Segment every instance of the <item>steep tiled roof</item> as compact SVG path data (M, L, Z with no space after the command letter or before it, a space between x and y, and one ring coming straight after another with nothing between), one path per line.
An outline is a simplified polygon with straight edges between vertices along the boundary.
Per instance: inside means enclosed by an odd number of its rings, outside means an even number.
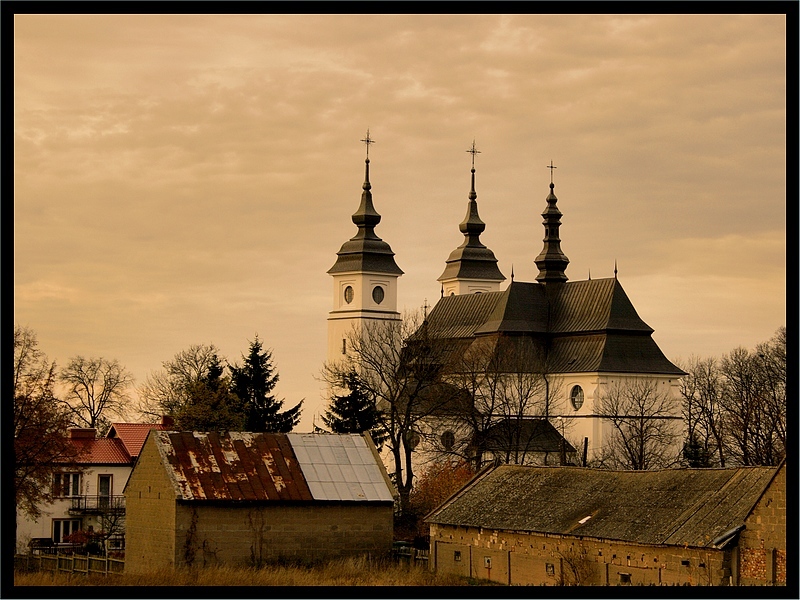
M73 463L81 465L97 464L113 465L111 464L127 465L131 464L131 458L120 439L98 438L79 438L69 440L77 448L79 453Z
M280 434L241 432L190 432L154 431L151 436L156 444L166 470L173 482L177 499L189 501L225 500L230 501L310 501L319 500L392 502L388 479L383 472L378 455L371 449L363 435Z
M169 426L161 424L133 423L112 423L111 427L106 437L111 438L118 438L122 443L131 457L136 458L139 454L147 436L150 430L168 430Z
M776 472L776 467L749 467L730 469L682 469L651 471L609 471L572 467L528 467L504 465L483 472L428 516L431 523L557 534L566 534L649 544L687 545L697 547L712 546L711 542L720 535L742 524Z

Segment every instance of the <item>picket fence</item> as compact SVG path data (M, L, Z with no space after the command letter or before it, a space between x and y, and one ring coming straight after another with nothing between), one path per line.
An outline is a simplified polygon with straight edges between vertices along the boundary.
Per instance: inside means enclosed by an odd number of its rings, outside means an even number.
M124 559L94 556L78 555L46 554L17 554L15 558L15 569L19 570L61 572L86 574L111 575L123 574L124 569Z

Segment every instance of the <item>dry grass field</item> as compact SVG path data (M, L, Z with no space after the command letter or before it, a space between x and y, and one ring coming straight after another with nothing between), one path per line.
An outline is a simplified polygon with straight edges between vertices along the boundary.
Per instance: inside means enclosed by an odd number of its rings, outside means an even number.
M226 567L212 567L181 570L166 570L144 575L92 575L46 572L15 572L14 586L458 586L485 585L489 582L453 576L433 574L424 567L414 567L393 562L370 562L365 559L345 559L314 567L273 566L258 569Z

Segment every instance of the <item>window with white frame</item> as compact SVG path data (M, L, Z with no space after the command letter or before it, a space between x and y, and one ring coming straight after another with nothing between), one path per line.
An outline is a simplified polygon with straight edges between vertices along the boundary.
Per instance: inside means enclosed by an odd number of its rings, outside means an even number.
M54 473L53 496L56 497L68 497L80 495L80 473Z
M80 519L53 519L52 532L52 538L55 543L65 543L68 541L65 538L81 528L81 523Z

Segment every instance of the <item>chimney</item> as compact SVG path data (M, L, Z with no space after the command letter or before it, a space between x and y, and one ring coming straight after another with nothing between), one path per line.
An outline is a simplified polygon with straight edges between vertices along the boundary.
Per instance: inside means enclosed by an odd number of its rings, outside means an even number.
M174 425L174 420L172 416L164 415L162 415L162 425L168 427L173 427Z
M96 428L69 428L69 439L95 439L96 435Z

